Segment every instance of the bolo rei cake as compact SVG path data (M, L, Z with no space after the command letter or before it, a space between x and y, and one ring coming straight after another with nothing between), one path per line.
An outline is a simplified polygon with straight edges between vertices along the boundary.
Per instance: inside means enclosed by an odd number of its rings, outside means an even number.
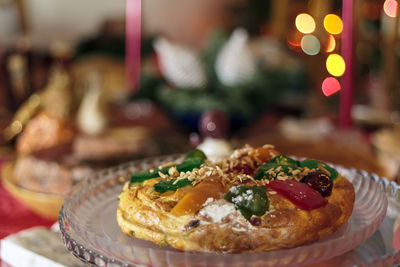
M182 251L228 253L242 253L268 251L295 247L313 242L335 231L347 221L352 213L355 196L352 184L326 163L308 159L299 161L281 154L270 145L257 148L247 146L234 151L231 155L214 162L207 159L203 152L195 150L188 153L178 162L171 162L150 170L144 170L131 174L130 179L124 186L119 198L119 205L117 211L117 221L124 234L157 243L161 246L170 246Z

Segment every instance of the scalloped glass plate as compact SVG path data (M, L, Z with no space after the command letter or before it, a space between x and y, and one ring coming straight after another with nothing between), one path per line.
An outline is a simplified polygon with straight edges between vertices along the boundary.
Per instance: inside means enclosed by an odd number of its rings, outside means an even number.
M384 256L386 251L376 251L367 246L376 246L383 242L381 236L372 236L377 230L385 217L388 205L386 189L395 190L395 185L372 174L351 169L346 169L336 166L340 173L351 181L354 186L356 194L355 206L352 215L346 224L334 233L315 243L290 249L258 253L238 254L192 253L178 251L168 247L162 248L150 242L126 236L121 231L116 222L116 211L118 203L118 196L122 189L123 184L127 181L129 173L158 166L164 162L175 160L179 157L175 155L135 161L99 172L96 177L92 177L76 185L65 199L59 218L60 226L64 242L69 250L76 256L87 263L98 266L246 266L281 266L308 265L335 258L327 262L333 266L342 266L369 263Z

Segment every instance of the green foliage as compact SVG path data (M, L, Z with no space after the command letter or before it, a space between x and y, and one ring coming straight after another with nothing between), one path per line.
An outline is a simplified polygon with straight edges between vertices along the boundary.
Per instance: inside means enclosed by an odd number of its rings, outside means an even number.
M298 68L293 69L277 68L272 69L260 63L257 67L253 76L248 78L248 80L234 86L229 86L222 83L217 76L215 68L215 63L219 53L230 36L224 32L218 31L209 40L205 48L200 56L206 66L207 78L208 82L205 88L175 88L167 84L164 79L159 77L155 78L148 77L143 73L142 90L151 92L146 95L153 99L164 107L173 117L177 117L187 114L191 114L195 117L211 109L217 109L226 112L231 119L234 118L239 121L248 122L266 108L272 108L280 97L286 93L293 93L297 94L305 88L304 83L305 80L302 71Z

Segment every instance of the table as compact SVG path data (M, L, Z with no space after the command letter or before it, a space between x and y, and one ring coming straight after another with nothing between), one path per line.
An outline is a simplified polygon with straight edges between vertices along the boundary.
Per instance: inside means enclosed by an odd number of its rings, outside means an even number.
M49 227L55 223L55 221L43 218L29 210L28 208L16 199L8 192L4 188L1 183L1 178L0 180L0 239L12 234L16 233L21 230L36 226L42 226ZM2 263L0 258L0 266L8 266ZM1 164L2 162L0 158L0 174L1 172Z

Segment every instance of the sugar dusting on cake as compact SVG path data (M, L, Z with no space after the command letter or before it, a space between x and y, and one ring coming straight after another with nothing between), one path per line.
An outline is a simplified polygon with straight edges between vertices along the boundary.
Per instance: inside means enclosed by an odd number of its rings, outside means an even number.
M199 215L209 219L213 222L216 223L220 223L225 218L236 213L238 213L235 208L233 204L228 202L223 199L222 199L215 201L210 201L201 211L200 209Z
M204 203L204 206L199 212L197 217L201 219L200 225L204 225L212 223L222 223L221 226L230 225L231 230L238 232L242 232L254 230L256 228L248 222L236 209L235 205L229 202L224 199L219 199L217 200L210 198Z

